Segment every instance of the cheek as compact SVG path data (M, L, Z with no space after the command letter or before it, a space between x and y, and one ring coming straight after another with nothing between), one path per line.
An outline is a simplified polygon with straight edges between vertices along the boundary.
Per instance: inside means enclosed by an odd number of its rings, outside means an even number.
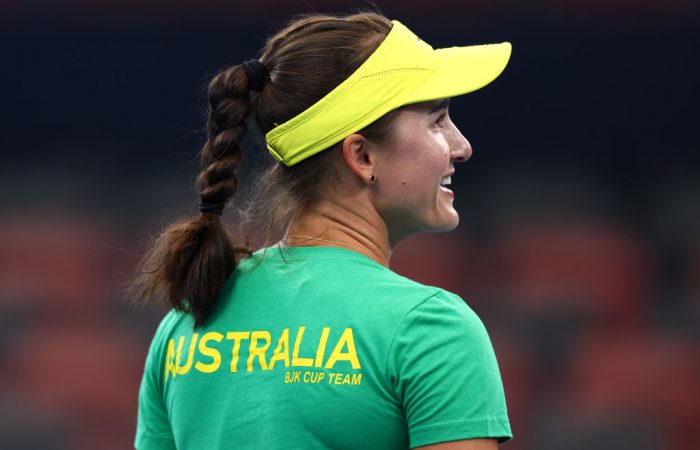
M382 204L387 207L414 210L423 208L418 205L425 204L431 195L429 191L426 187L429 183L424 171L415 170L415 166L411 167L404 164L396 167L394 172L386 174L380 185L378 180L379 192Z
M422 174L404 170L402 173L396 173L387 188L392 194L400 199L407 199L415 197L421 191L421 187L424 186L425 177Z
M406 159L400 164L396 164L386 176L386 188L396 194L414 197L424 195L428 195L433 191L438 189L440 181L447 171L449 167L450 155L449 151L445 151L434 149L432 155L425 147L423 153L417 153Z
M382 179L385 192L393 196L398 195L413 197L430 192L431 187L438 188L440 179L448 170L451 156L445 136L440 133L434 133L427 130L421 134L417 125L408 132L404 133L388 147L384 149L380 163L381 171L376 175Z

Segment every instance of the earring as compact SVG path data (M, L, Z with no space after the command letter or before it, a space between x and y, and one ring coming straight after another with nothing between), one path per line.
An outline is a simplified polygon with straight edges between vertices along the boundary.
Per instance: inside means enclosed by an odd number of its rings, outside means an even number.
M371 175L369 180L370 184L375 184L376 180L376 179L375 175Z

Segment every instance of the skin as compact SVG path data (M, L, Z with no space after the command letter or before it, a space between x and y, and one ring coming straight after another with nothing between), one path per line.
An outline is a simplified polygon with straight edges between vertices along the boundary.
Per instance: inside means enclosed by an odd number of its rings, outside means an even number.
M342 157L337 168L338 176L316 208L292 226L287 234L293 236L311 236L322 240L317 241L306 238L287 239L289 245L331 245L357 250L388 268L393 247L401 240L417 232L451 231L458 225L459 217L453 206L454 193L439 185L443 177L454 174L454 164L468 160L472 153L471 146L449 118L448 102L439 100L406 106L397 115L388 139L383 143L371 142L359 134L350 135L342 143ZM498 446L496 439L470 439L440 443L421 447L426 450L496 450ZM369 181L372 175L376 177L374 185Z
M454 174L454 163L467 161L472 153L471 145L449 118L449 104L445 99L405 106L400 110L393 121L390 135L382 142L373 142L358 134L349 135L342 143L342 155L337 168L338 175L314 210L308 213L290 228L288 236L310 236L324 240L288 239L288 245L335 245L359 251L388 268L392 250L402 239L419 232L447 231L456 228L460 218L453 206L454 193L447 188L439 186L443 177ZM372 175L376 177L374 185L369 181Z
M464 440L448 442L418 447L416 448L423 450L498 450L498 442L494 439L470 439L468 440Z

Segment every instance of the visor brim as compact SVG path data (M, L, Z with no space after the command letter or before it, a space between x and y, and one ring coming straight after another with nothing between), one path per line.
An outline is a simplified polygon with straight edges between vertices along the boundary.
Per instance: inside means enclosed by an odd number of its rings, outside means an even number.
M414 103L452 97L475 91L487 85L497 78L504 70L509 60L512 46L508 41L502 43L435 49L439 61L433 73L411 93L404 98L404 104Z

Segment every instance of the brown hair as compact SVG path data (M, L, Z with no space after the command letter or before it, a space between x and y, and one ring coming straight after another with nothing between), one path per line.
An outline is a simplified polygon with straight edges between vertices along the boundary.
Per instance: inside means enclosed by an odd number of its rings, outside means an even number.
M390 21L377 13L361 13L348 16L311 15L297 18L268 40L260 58L265 74L263 88L251 104L248 78L242 65L231 66L216 74L208 85L207 139L200 153L201 171L195 182L202 203L219 204L229 203L238 189L235 173L243 156L239 143L246 130L245 120L252 107L258 128L263 134L297 115L322 98L358 68L380 44L391 28ZM196 327L205 323L215 306L221 289L238 262L252 254L246 238L244 245L236 245L228 234L219 215L203 211L198 217L182 219L164 230L141 261L137 275L128 287L129 294L140 300L148 300L157 295L163 295L172 307L193 314ZM339 153L338 144L292 167L274 162L254 186L251 198L242 209L238 219L248 223L265 224L263 244L268 245L282 237L289 225L316 205L322 188L333 177ZM361 131L369 139L381 139L389 133L393 114L389 113Z

